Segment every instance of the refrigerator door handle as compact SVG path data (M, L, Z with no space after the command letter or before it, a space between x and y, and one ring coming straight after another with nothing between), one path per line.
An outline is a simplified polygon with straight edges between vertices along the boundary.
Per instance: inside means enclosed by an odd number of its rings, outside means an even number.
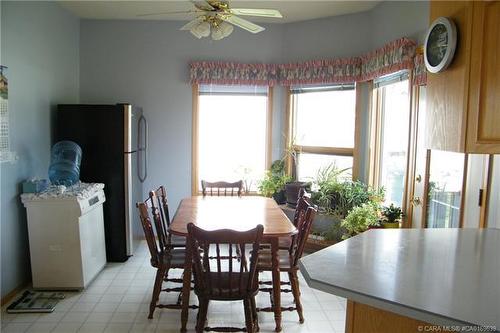
M148 135L148 126L146 118L142 114L138 123L138 136L141 140L142 137L144 141L144 147L139 143L138 151L140 154L141 158L137 158L138 168L137 166L138 177L142 184L146 180L148 171L147 157ZM144 124L144 136L142 136L142 129L141 124ZM144 170L143 175L141 174L142 164L144 164Z

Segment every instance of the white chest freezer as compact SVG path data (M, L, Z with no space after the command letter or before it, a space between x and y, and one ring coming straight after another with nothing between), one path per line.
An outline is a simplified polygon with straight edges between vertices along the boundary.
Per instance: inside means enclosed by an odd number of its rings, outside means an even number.
M103 216L103 205L105 201L104 184L89 184L81 183L68 188L63 194L55 188L48 189L49 191L37 194L22 194L21 199L27 210L27 215L33 288L38 289L83 289L91 282L102 269L106 263L106 255Z

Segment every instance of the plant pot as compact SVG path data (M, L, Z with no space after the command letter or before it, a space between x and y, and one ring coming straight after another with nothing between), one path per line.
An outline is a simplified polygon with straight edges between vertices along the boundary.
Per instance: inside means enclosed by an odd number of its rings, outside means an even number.
M285 204L287 202L285 192L285 190L280 190L282 191L276 192L277 193L273 194L273 198L277 203L279 205Z
M286 201L289 206L294 207L296 206L300 190L303 189L305 190L310 187L310 184L306 182L293 182L285 184L285 187Z
M399 228L400 225L399 222L382 222L383 229L384 228L389 228L387 229L394 228Z
M386 228L382 225L377 225L379 226L369 226L368 229L381 229Z

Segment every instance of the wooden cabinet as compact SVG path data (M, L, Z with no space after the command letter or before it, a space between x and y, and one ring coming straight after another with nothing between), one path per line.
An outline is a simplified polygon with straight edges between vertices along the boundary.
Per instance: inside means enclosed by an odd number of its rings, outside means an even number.
M443 16L450 17L457 24L458 42L455 58L449 68L443 72L435 74L428 73L427 102L428 107L427 134L427 147L450 151L476 153L500 153L500 60L497 55L500 51L500 1L432 1L430 8L430 22L434 21L438 17Z
M475 1L473 7L473 19L470 74L469 105L467 141L467 150L471 152L494 153L500 153L500 1Z

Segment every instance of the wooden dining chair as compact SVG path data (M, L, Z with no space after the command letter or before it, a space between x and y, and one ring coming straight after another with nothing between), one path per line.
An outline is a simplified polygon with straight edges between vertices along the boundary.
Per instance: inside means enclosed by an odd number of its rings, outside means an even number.
M157 212L161 219L162 226L168 236L166 240L169 246L174 248L186 246L186 238L181 236L173 235L168 231L170 224L171 220L170 219L169 206L167 197L167 193L164 186L160 186L155 190L149 191L149 197L151 200L151 209L153 217Z
M240 331L247 332L258 332L258 324L255 297L258 292L258 277L256 269L259 253L258 249L263 235L263 226L259 225L254 229L242 232L226 229L222 230L206 231L197 227L192 222L188 226L188 241L193 259L193 268L195 280L194 290L199 300L199 307L196 328L196 332L211 331L234 332ZM245 328L223 327L205 327L209 300L224 301L232 301L243 300L245 317ZM240 261L234 260L232 255L233 245L238 247L242 255ZM246 255L247 246L253 249ZM221 255L227 251L230 255ZM211 261L211 257L216 258Z
M236 195L241 197L243 192L243 181L241 180L234 182L227 182L223 181L213 182L208 182L202 179L201 183L202 187L202 193L203 197L207 196L236 196Z
M167 236L158 211L157 209L152 213L153 219L153 224L149 214L154 199L149 198L144 202L137 203L137 207L139 211L141 223L143 228L149 251L151 256L150 261L151 265L157 269L148 318L152 320L154 311L157 308L181 309L181 297L182 287L166 288L162 288L163 281L178 283L183 283L182 279L169 279L168 274L170 269L184 269L184 265L186 256L186 248L173 248L168 245ZM179 292L179 296L176 304L158 304L159 295L161 291L166 292ZM195 306L190 306L190 308L198 308Z
M299 268L298 263L303 253L306 242L310 232L315 215L317 211L317 207L310 202L307 197L300 197L298 203L296 214L296 225L298 232L296 236L292 238L291 244L289 249L279 249L279 267L280 271L288 273L289 281L281 281L279 286L287 284L291 286L291 289L280 289L285 293L292 292L295 305L294 307L282 307L281 311L297 311L300 323L304 322L303 312L300 297L300 292L298 276L298 272ZM268 271L272 271L273 267L272 262L272 257L270 249L263 248L260 252L257 268L258 272ZM269 312L274 311L273 297L272 294L273 288L260 288L260 291L265 291L270 293L271 307L257 309L258 311ZM259 284L273 285L268 280Z

